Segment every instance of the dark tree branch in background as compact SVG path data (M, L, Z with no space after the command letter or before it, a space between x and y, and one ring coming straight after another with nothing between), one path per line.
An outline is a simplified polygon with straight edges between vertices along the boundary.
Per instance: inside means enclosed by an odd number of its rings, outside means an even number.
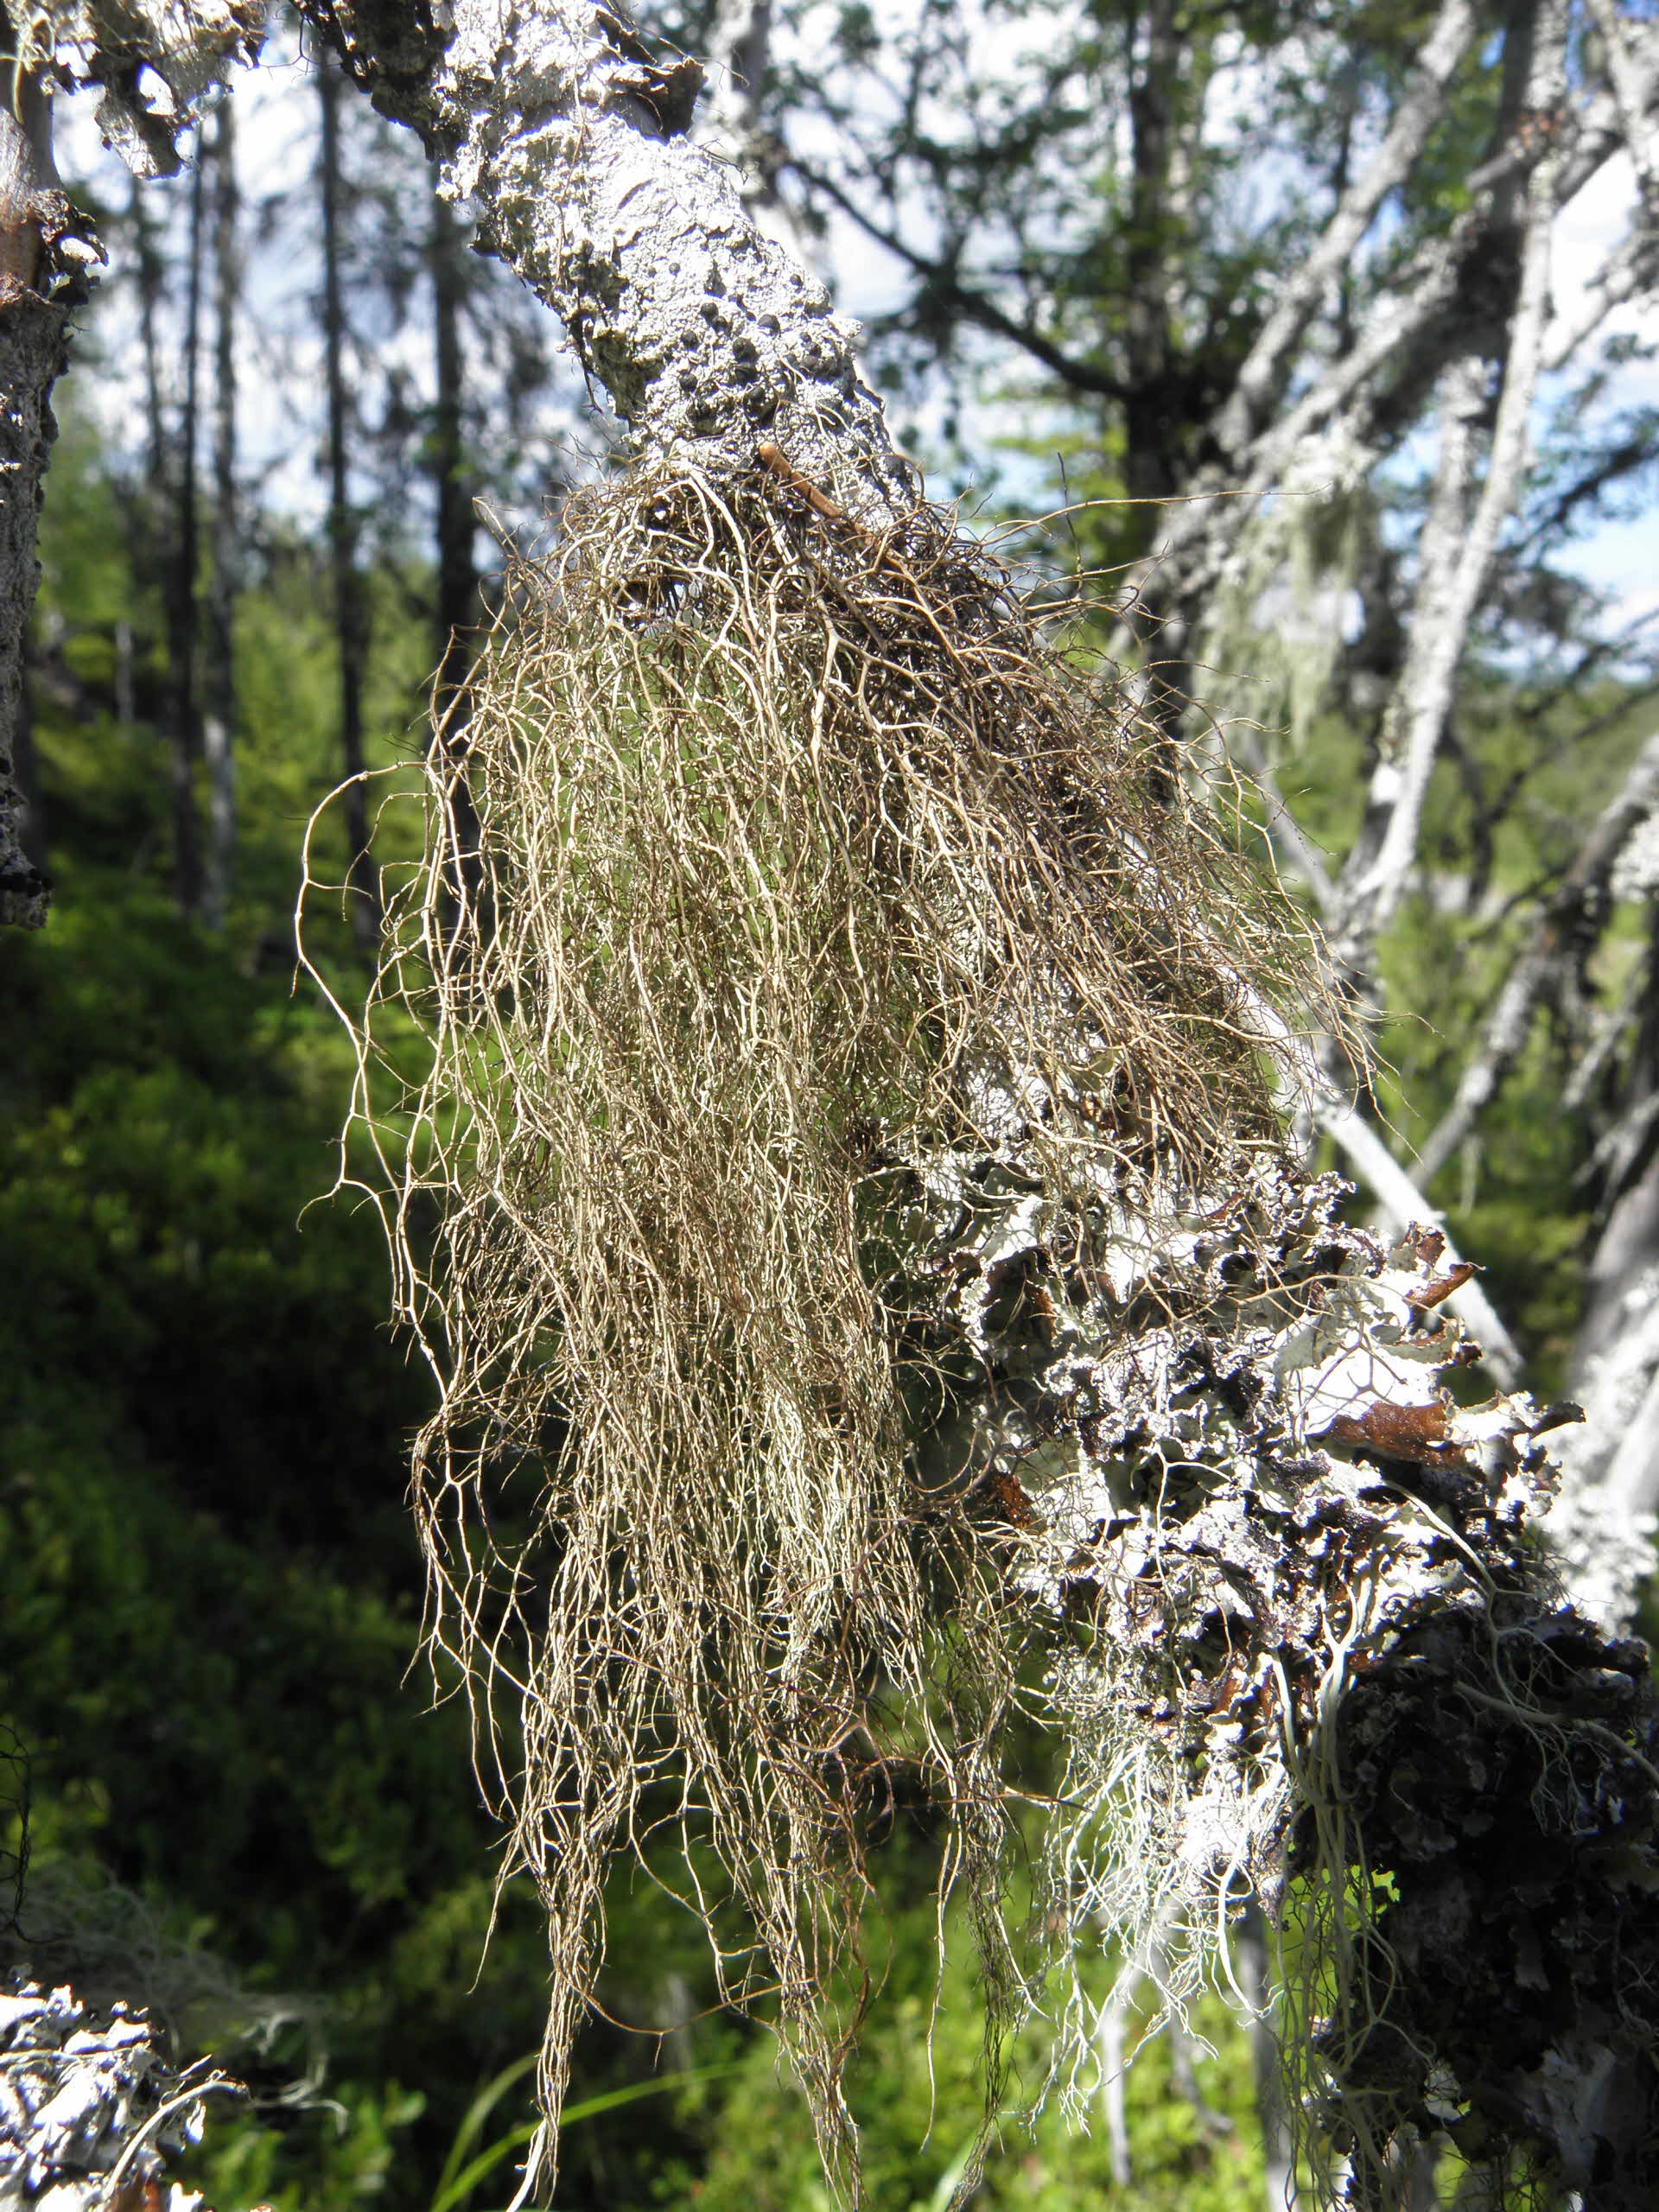
M184 391L166 480L165 556L162 577L167 649L166 716L173 787L174 897L181 915L194 918L201 911L203 891L202 844L196 772L202 749L200 710L200 551L198 470L200 316L207 208L207 163L200 157L191 175L184 338Z
M1127 397L1130 387L1124 378L1069 354L1028 322L1021 322L1005 314L986 293L962 283L951 266L909 245L897 231L875 220L852 194L827 173L791 156L780 165L844 213L872 241L896 257L924 279L927 301L947 304L963 319L1009 340L1058 377L1070 391L1119 401Z
M475 528L473 482L465 447L465 371L462 339L462 311L468 241L465 229L433 179L428 256L433 293L435 391L431 456L435 499L437 574L434 610L437 662L433 690L432 738L454 765L450 801L456 819L457 904L480 894L478 821L466 776L468 712L467 686L480 615L480 580L474 559Z

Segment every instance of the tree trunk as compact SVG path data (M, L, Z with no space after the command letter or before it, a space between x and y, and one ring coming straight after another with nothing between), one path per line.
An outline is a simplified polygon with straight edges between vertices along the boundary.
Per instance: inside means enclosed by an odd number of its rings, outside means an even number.
M64 249L75 241L71 211L55 185L50 153L50 104L32 77L20 84L17 114L0 106L0 923L34 929L45 921L51 887L24 845L30 753L25 683L25 641L40 575L35 545L41 486L55 427L49 406L53 385L66 364L68 315L84 292L85 254L78 260Z
M240 523L237 482L237 380L235 337L243 289L233 108L227 99L217 108L212 152L214 211L213 232L215 303L213 457L213 512L211 570L207 598L207 645L202 739L208 786L208 831L204 864L203 917L212 929L223 928L232 890L237 834L235 743L236 705L233 633L240 565Z
M453 810L456 912L480 894L479 825L467 779L467 683L480 610L480 581L474 557L474 488L467 468L464 437L465 374L462 335L467 235L441 192L433 191L429 250L434 301L435 397L432 460L435 499L437 568L435 617L437 666L433 695L433 743L442 748L452 766L448 800Z
M474 486L467 469L464 438L465 375L461 328L468 236L444 197L434 191L428 254L433 288L435 388L432 467L435 496L437 566L435 615L438 661L434 712L441 724L454 715L471 658L471 638L479 617L479 576L474 559Z
M200 643L200 534L198 467L201 286L206 242L206 162L200 158L192 176L188 234L183 398L165 492L167 521L162 583L167 651L166 717L171 758L175 896L180 912L188 918L201 913L204 880L197 770L201 753L198 663Z
M1561 1497L1547 1525L1578 1602L1615 1627L1629 1629L1654 1569L1654 1535L1659 1525L1659 918L1651 918L1635 1042L1621 1084L1618 1116L1598 1151L1604 1164L1604 1217L1589 1273L1586 1304L1568 1371L1568 1386L1585 1408L1583 1426L1563 1435L1560 1452L1565 1477Z
M366 949L377 941L379 925L378 883L369 850L369 817L364 741L363 696L368 645L368 609L358 556L359 524L352 502L347 449L352 414L345 368L346 327L343 264L342 179L340 147L340 79L334 64L324 56L317 77L321 125L318 175L321 204L324 281L322 308L327 385L329 503L327 526L331 550L339 684L341 753L346 785L343 807L349 850L347 877L350 918L353 936Z
M1128 16L1131 181L1127 243L1125 332L1126 380L1124 478L1131 499L1161 500L1175 490L1182 398L1173 387L1171 270L1172 183L1184 66L1190 67L1176 0L1149 0L1142 27L1137 10Z

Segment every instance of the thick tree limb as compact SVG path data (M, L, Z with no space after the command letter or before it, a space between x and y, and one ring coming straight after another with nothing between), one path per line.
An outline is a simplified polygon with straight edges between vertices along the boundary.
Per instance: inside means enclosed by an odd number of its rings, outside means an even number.
M631 429L637 453L655 461L679 457L722 467L749 463L760 442L778 442L796 467L863 513L909 503L912 474L892 447L880 401L858 376L856 327L832 313L827 293L754 225L732 171L686 139L701 71L683 58L656 59L608 9L575 0L508 11L485 0L458 0L441 12L421 0L304 0L302 14L329 37L384 111L419 132L452 195L474 199L481 212L480 238L562 316L579 357Z

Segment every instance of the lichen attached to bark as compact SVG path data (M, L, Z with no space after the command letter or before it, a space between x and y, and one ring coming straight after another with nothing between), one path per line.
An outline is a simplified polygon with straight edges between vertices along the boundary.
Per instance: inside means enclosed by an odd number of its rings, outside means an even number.
M1288 910L1089 665L1083 632L1049 637L996 563L931 511L872 531L766 447L748 469L661 474L572 501L555 557L512 569L507 609L474 684L467 757L429 756L425 859L391 909L387 962L359 1035L366 1130L400 1129L377 1187L399 1268L399 1299L442 1392L415 1456L435 1643L471 1683L482 1771L548 1909L555 1974L543 2088L550 2129L602 1956L606 1872L632 1852L705 1922L726 1998L772 2018L791 2050L836 2184L857 2195L855 2139L840 2084L868 1988L861 1932L896 1774L905 1769L937 1804L943 1890L963 1885L983 1961L991 2107L1006 2028L1060 1987L1055 2081L1075 2094L1095 2047L1099 1945L1160 1974L1177 2007L1222 1954L1231 1904L1250 1887L1296 1929L1288 2044L1311 2162L1345 2161L1351 2202L1381 2205L1423 2112L1424 2082L1377 2066L1396 2015L1385 1968L1422 1885L1373 1807L1344 1713L1364 1693L1368 1747L1387 1739L1393 1672L1436 1623L1506 1635L1538 1587L1524 1525L1549 1486L1539 1413L1522 1395L1462 1405L1446 1385L1462 1358L1432 1235L1385 1249L1338 1219L1339 1185L1300 1175L1280 1141L1273 1037L1294 1038L1319 965ZM1008 1913L1020 1739L1036 1719L1065 1776L1048 1819L1043 1909ZM1554 1726L1529 1675L1494 1662L1483 1692L1522 1731ZM413 1085L400 1077L412 1012L430 1055Z

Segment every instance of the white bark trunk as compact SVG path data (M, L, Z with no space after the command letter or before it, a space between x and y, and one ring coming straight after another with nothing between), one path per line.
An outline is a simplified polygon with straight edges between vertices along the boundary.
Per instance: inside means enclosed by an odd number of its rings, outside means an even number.
M1484 576L1484 564L1469 561L1469 493L1476 463L1478 423L1486 401L1485 368L1478 358L1465 358L1447 372L1441 392L1440 454L1427 519L1422 531L1407 664L1385 717L1362 830L1338 888L1338 953L1357 974L1370 977L1374 937L1397 905L1414 854L1421 808L1466 637L1467 622Z
M1550 156L1534 170L1526 192L1521 284L1485 477L1470 512L1466 490L1472 474L1477 420L1484 399L1484 378L1478 359L1467 359L1448 372L1443 404L1441 459L1427 528L1407 662L1387 715L1363 827L1338 892L1338 950L1361 976L1371 974L1371 943L1398 906L1414 861L1428 781L1452 702L1456 679L1501 531L1520 497L1530 443L1531 417L1548 313L1551 234L1557 206L1559 163ZM1527 98L1534 112L1549 112L1563 73L1567 20L1564 0L1540 9Z
M1240 371L1235 390L1217 421L1217 433L1224 452L1243 454L1284 391L1297 343L1362 242L1384 199L1405 180L1443 110L1446 83L1471 42L1480 15L1472 0L1445 0L1395 111L1389 129L1373 158L1342 197L1322 237L1289 280Z
M1600 814L1556 891L1546 903L1530 937L1502 988L1478 1046L1467 1063L1446 1113L1421 1147L1418 1173L1424 1184L1430 1183L1457 1152L1526 1046L1535 1015L1565 962L1573 957L1571 927L1588 903L1604 892L1620 855L1638 829L1659 810L1659 733L1648 739L1616 797Z
M1544 1526L1576 1603L1618 1632L1628 1632L1654 1567L1654 1537L1659 1523L1659 1160L1616 1201L1592 1263L1586 1312L1569 1375L1569 1386L1584 1407L1583 1427L1561 1433L1558 1451L1563 1474L1561 1492Z

